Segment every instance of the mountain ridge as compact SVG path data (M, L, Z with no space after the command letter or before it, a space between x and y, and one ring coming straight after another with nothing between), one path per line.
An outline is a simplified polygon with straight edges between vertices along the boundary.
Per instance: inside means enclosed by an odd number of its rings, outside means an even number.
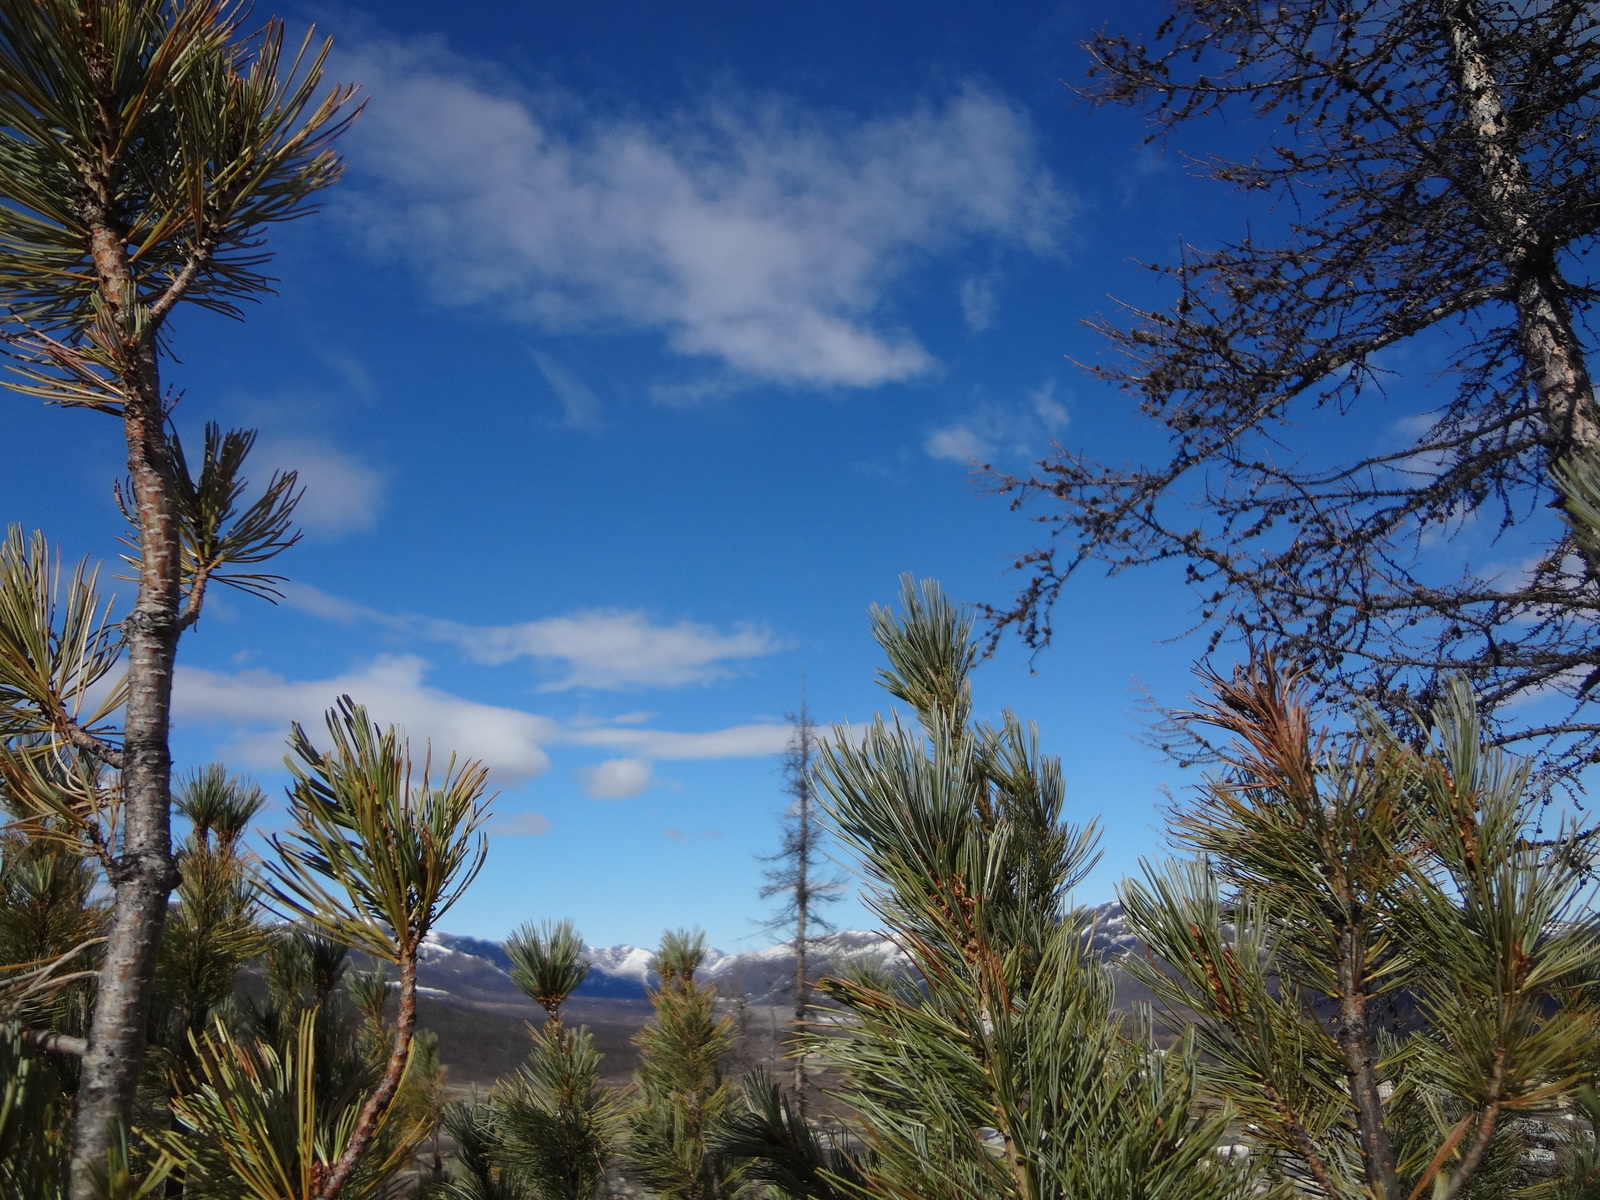
M425 944L419 965L419 984L468 1001L518 1002L524 999L510 978L511 963L502 943L466 935L432 933ZM722 995L756 1004L792 1004L795 957L792 942L784 942L735 954L709 948L698 977L717 986ZM645 999L652 979L654 951L634 945L621 944L605 947L584 946L592 967L573 997ZM887 936L877 931L843 930L808 940L808 956L814 976L836 971L852 959L869 958L887 964L904 959L900 950ZM1138 941L1127 928L1120 903L1113 901L1078 910L1091 918L1091 946L1108 960L1136 949Z

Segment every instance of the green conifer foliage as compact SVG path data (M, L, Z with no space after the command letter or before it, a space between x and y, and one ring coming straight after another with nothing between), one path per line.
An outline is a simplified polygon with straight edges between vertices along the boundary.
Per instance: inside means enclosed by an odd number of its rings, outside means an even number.
M732 1087L722 1076L721 1062L734 1041L732 1017L715 1015L716 988L694 978L704 959L704 935L698 931L675 930L665 933L654 963L661 985L649 993L655 1016L634 1039L640 1050L640 1064L635 1076L635 1102L630 1117L629 1165L646 1188L667 1200L721 1200L736 1193L745 1167L740 1161L717 1151L716 1144L735 1108Z
M586 1027L567 1028L560 1008L586 977L591 964L571 920L521 926L506 943L515 984L547 1014L542 1026L529 1026L533 1044L522 1068L496 1086L486 1101L458 1102L446 1111L443 1122L457 1145L456 1165L442 1193L453 1200L593 1200L601 1191L607 1166L623 1133L623 1108L617 1092L600 1081L601 1058Z
M45 1058L27 1053L20 1030L11 1024L0 1026L0 1149L0 1193L8 1197L34 1196L44 1200L59 1195L65 1156L65 1109L71 1100Z
M398 1136L382 1137L390 1120L403 1116L395 1105L379 1110L372 1124L363 1124L368 1097L363 1091L343 1098L329 1120L327 1099L318 1089L316 1009L301 1013L292 1043L284 1050L263 1042L240 1040L219 1024L198 1043L199 1085L174 1100L174 1110L189 1132L172 1137L170 1147L205 1200L312 1200L326 1195L333 1164L349 1163L339 1194L350 1200L365 1200L390 1194L394 1175L410 1162L426 1131L411 1127ZM357 1135L365 1139L354 1155L350 1150Z
M179 787L175 807L192 827L178 851L179 884L163 929L163 945L157 973L158 1020L171 1027L155 1040L187 1062L191 1036L204 1032L212 1012L231 998L237 974L245 963L266 951L269 938L254 877L255 857L245 852L240 839L267 799L258 785L231 775L218 763L191 772Z
M379 1194L430 1133L437 1105L425 1101L438 1082L415 1070L417 961L427 935L481 868L487 845L475 832L487 816L482 796L486 775L480 764L449 761L438 771L428 761L414 774L408 741L398 729L376 727L362 707L345 697L326 719L331 749L320 752L303 729L294 726L290 830L270 840L279 858L267 867L269 895L318 937L298 931L280 943L273 1002L266 1010L277 1037L244 1039L219 1022L195 1043L201 1085L173 1102L187 1132L169 1140L169 1153L215 1190L229 1177L245 1183L250 1200L319 1200ZM319 1071L319 1030L325 1028L345 956L352 947L394 967L399 975L397 1013L392 1027L383 1018L381 993L369 1008L370 1076L351 1075L340 1088ZM307 988L312 999L294 1017L291 1036L285 1018Z
M473 1098L446 1105L442 1115L442 1125L454 1144L454 1154L448 1178L438 1190L445 1200L531 1200L531 1194L519 1176L504 1165L502 1154L503 1141L493 1105L488 1101Z
M128 543L137 586L117 642L128 650L117 729L96 731L80 719L71 679L45 671L32 681L46 686L12 693L15 641L0 633L0 730L0 757L10 757L17 718L38 725L43 748L119 774L111 796L120 816L119 868L106 879L114 894L74 1115L72 1197L97 1200L93 1174L135 1114L169 894L179 878L171 857L171 698L178 641L199 619L210 582L270 595L274 580L254 569L296 540L288 517L299 494L291 477L275 477L258 503L239 511L244 481L238 472L254 434L209 430L198 480L172 433L171 412L177 393L160 374L174 344L173 316L191 306L230 316L270 287L264 235L269 227L310 211L315 195L338 177L341 165L329 145L353 115L350 91L320 81L327 45L286 43L283 27L233 0L0 0L0 300L9 365L5 386L46 401L108 415L122 425L129 469L122 506L135 527ZM15 616L0 602L0 627Z
M599 1194L608 1161L619 1139L621 1105L615 1092L600 1081L600 1056L587 1028L569 1029L552 1020L533 1032L533 1045L523 1067L494 1090L493 1106L502 1135L499 1158L536 1200L592 1200Z
M506 951L511 960L511 977L516 986L543 1009L551 1022L560 1025L560 1007L586 977L591 964L584 952L582 941L570 919L557 922L545 921L541 930L527 924L516 930L506 942Z
M1450 683L1432 713L1430 742L1411 746L1373 720L1342 742L1315 730L1300 676L1263 657L1228 679L1210 676L1214 698L1192 715L1235 736L1222 772L1172 815L1172 834L1197 860L1147 872L1122 890L1128 918L1152 952L1149 962L1133 964L1179 1019L1192 1023L1205 1054L1207 1090L1242 1113L1253 1144L1282 1179L1332 1197L1407 1199L1503 1196L1519 1150L1519 1118L1548 1113L1580 1095L1600 1049L1600 1021L1589 986L1600 958L1593 917L1591 866L1562 829L1552 841L1536 837L1537 795L1529 792L1529 767L1489 745L1464 681Z
M867 971L822 984L848 1017L815 1046L847 1080L837 1094L854 1110L855 1160L787 1172L801 1183L790 1195L826 1195L815 1179L862 1196L1038 1200L1072 1197L1218 1200L1255 1194L1251 1170L1217 1154L1228 1116L1198 1107L1197 1060L1186 1042L1163 1052L1143 1020L1114 1013L1112 978L1090 950L1088 921L1068 906L1068 892L1095 860L1095 830L1066 824L1059 764L1040 752L1035 731L1007 712L997 728L973 722L969 674L978 657L970 618L946 599L936 583L904 578L900 614L874 610L874 631L890 662L879 681L915 709L917 727L879 718L859 743L841 733L823 743L817 777L838 836L855 854L870 883L869 899L909 961L910 973L898 979ZM805 1139L768 1134L803 1159Z
M1576 449L1551 469L1552 478L1564 500L1563 517L1571 530L1574 542L1587 559L1593 571L1600 562L1600 453L1589 447Z
M96 871L71 838L52 836L38 825L31 836L23 825L13 824L0 833L0 1014L35 1030L81 1038L90 1005L88 985L105 925L106 907L95 895Z
M533 1042L525 1064L494 1091L490 1104L499 1136L497 1155L502 1168L536 1200L593 1200L601 1188L607 1163L621 1135L621 1108L618 1096L599 1079L600 1055L587 1028L567 1029L560 1014L562 1005L587 976L591 964L571 920L519 927L506 944L515 984L547 1014L542 1026L530 1030Z

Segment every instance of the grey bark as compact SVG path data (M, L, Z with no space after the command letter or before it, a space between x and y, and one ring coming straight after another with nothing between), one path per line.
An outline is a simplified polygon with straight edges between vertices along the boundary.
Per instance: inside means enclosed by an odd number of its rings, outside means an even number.
M109 872L115 898L82 1067L72 1134L69 1200L97 1200L92 1171L103 1164L117 1123L127 1124L132 1114L146 1043L155 968L170 893L177 881L170 836L170 712L174 662L180 629L180 531L172 491L172 459L165 428L154 328L147 326L140 337L124 339L117 353L124 428L140 556L137 597L121 628L127 652L127 694L121 762L121 842ZM91 251L100 294L120 330L136 327L123 305L132 295L125 234L116 206L113 158L109 150L104 161L85 170L92 234Z
M1442 17L1471 141L1479 168L1484 210L1495 222L1500 255L1513 282L1520 341L1552 444L1552 459L1560 459L1572 448L1600 446L1600 416L1584 354L1566 298L1567 287L1550 247L1540 243L1534 218L1535 196L1508 122L1508 106L1495 77L1492 60L1484 45L1477 0L1446 0Z

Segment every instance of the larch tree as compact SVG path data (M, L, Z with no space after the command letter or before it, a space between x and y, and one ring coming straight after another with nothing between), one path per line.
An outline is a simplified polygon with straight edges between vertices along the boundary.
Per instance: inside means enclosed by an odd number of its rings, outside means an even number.
M74 755L116 776L117 828L103 863L114 897L77 1101L72 1196L88 1200L91 1164L104 1161L114 1125L130 1113L145 1043L153 976L170 892L177 880L171 848L169 721L174 659L180 635L197 622L210 583L270 595L272 580L251 570L294 540L288 519L296 494L292 477L275 476L255 503L238 511L252 433L209 430L202 460L184 457L170 419L177 396L164 386L160 368L173 343L172 319L183 304L237 316L241 302L269 288L262 231L307 212L316 193L339 177L340 163L330 144L352 114L350 89L320 87L327 46L307 41L285 53L283 25L273 20L248 33L248 6L223 0L0 0L0 293L14 389L64 407L87 409L119 421L126 437L128 482L120 497L131 523L136 592L130 610L113 630L99 629L126 650L119 730L84 722L82 680L51 671L52 660L13 659L0 690L12 793L31 770L17 758ZM21 617L10 647L26 647L29 622Z
M822 853L823 837L812 774L817 745L817 730L803 696L800 711L789 716L794 730L783 758L783 771L791 803L783 817L780 851L767 860L775 864L764 872L767 881L760 891L761 899L781 898L781 905L765 928L791 932L795 956L793 1026L797 1034L804 1034L811 989L807 952L818 931L829 931L833 926L817 911L819 906L839 899L842 883L825 871ZM806 1078L805 1054L797 1048L793 1062L792 1081L796 1105L803 1116L806 1108Z
M1261 137L1257 153L1196 158L1193 169L1246 194L1276 201L1280 237L1249 235L1215 249L1190 249L1162 272L1176 298L1170 305L1094 322L1116 354L1090 370L1129 391L1169 446L1157 460L1115 466L1063 448L1027 476L997 476L996 486L1049 530L1045 541L1017 560L1028 581L1012 603L989 610L994 634L1012 627L1036 648L1051 640L1050 608L1069 577L1091 564L1114 572L1164 561L1182 564L1212 639L1274 644L1312 669L1325 696L1367 695L1393 716L1426 709L1446 675L1464 675L1497 720L1500 743L1557 750L1549 769L1570 774L1600 748L1600 725L1588 705L1600 668L1600 574L1546 507L1562 503L1550 473L1600 442L1600 418L1587 361L1594 239L1599 228L1600 13L1583 0L1178 0L1148 41L1104 31L1090 40L1092 100L1147 109L1158 137L1243 116L1229 137ZM1333 453L1294 426L1335 415L1372 413L1388 374L1384 353L1408 343L1444 356L1445 399L1386 445ZM1499 535L1496 557L1528 559L1527 569L1448 563L1428 548L1472 522ZM1518 718L1509 702L1554 693L1567 703L1554 717Z

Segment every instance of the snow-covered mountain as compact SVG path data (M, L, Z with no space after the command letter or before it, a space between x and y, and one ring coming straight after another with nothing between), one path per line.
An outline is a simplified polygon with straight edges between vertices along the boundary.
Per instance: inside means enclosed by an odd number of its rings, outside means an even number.
M1111 960L1142 948L1140 941L1129 929L1121 902L1111 901L1079 910L1086 915L1090 923L1091 946L1105 959Z
M522 1002L522 998L509 977L510 962L501 943L476 938L440 933L431 935L422 955L418 982L436 994L453 996L465 1001ZM791 943L781 943L766 948L734 954L709 949L698 977L716 984L724 997L743 997L752 1003L782 1005L792 1001L795 958ZM574 997L645 999L647 986L654 983L653 950L629 945L586 948L592 963L589 975ZM808 973L814 977L842 969L850 960L869 959L891 965L902 957L897 947L879 932L841 931L812 940L808 952ZM1120 904L1113 902L1090 908L1093 947L1109 960L1136 948L1138 942L1127 929Z
M418 982L425 987L471 1001L516 1001L522 996L509 978L510 962L502 944L484 939L438 933L430 935L421 957ZM791 997L795 960L791 945L783 944L734 955L709 948L697 977L715 984L726 997L742 996L755 1003L784 1003ZM647 986L654 982L653 951L628 944L605 947L585 947L591 960L590 973L574 997L645 999ZM866 955L882 959L899 955L892 945L878 934L847 930L815 940L808 951L812 975L840 968L848 959Z

